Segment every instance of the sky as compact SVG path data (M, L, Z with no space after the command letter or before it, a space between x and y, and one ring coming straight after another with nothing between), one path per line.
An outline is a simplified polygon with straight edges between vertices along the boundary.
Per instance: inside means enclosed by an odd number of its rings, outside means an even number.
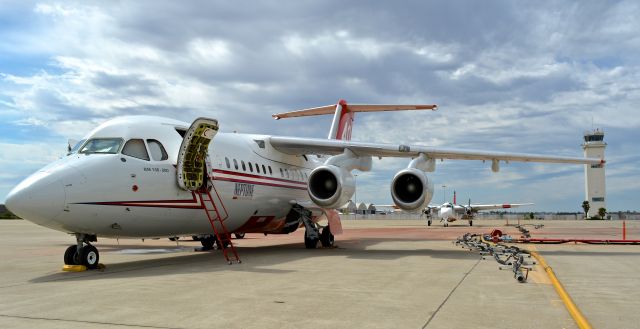
M352 140L572 156L582 156L583 132L598 127L605 131L607 170L607 208L611 211L640 210L640 170L637 166L640 134L640 5L638 1L413 1L383 2L361 1L244 1L240 3L225 1L0 1L0 203L20 180L65 154L68 139L79 139L98 124L116 116L150 114L190 121L201 116L217 118L222 131L325 138L331 122L331 116L273 121L273 113L332 104L342 98L351 103L404 103L439 104L438 112L357 113ZM445 160L429 175L436 187L433 203L440 203L456 189L459 201L479 203L535 202L534 211L580 211L584 195L584 169L581 165L514 163L502 165L499 173L491 173L489 162ZM375 159L372 172L357 173L357 201L390 205L389 183L394 174L408 165L409 159Z

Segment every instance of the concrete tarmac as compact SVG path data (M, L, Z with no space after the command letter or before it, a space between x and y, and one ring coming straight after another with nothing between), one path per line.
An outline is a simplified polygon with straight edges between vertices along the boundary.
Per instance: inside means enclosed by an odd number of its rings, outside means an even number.
M576 328L542 269L531 272L528 283L518 284L510 271L500 271L494 259L481 260L478 255L455 246L450 241L467 232L488 232L493 226L516 236L515 227L505 227L503 221L475 221L472 228L463 224L446 228L436 225L427 228L421 220L344 220L345 234L336 237L337 248L306 250L302 242L304 229L287 236L266 236L248 233L245 239L235 241L243 264L227 265L219 251L195 252L198 242L188 241L99 239L100 261L106 265L105 271L61 272L64 249L74 241L72 236L40 227L26 221L0 221L0 328L67 328L73 326L88 328L209 328L213 327L246 328ZM528 245L540 251L595 328L636 328L640 320L640 281L638 277L640 246ZM531 230L534 237L583 237L620 238L620 222L559 222L543 222L544 228ZM640 223L627 223L627 238L640 238Z

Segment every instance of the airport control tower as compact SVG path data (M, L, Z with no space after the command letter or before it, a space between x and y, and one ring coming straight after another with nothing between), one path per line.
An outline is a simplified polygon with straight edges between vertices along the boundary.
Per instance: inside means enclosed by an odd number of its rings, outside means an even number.
M600 208L606 208L605 199L606 190L605 189L605 164L593 164L589 165L585 165L585 200L589 201L590 207L588 214L589 217L596 216ZM598 158L604 159L604 153L607 144L603 142L604 136L604 132L599 129L594 129L596 130L586 132L584 135L584 144L582 144L585 157Z

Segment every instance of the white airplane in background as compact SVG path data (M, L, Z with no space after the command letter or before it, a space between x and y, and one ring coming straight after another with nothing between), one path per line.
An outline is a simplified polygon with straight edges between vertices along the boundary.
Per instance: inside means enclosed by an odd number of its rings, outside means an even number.
M423 214L427 216L427 225L431 226L433 217L440 219L444 226L448 227L449 223L453 222L459 219L468 220L469 226L473 226L473 219L478 211L488 210L503 209L525 206L534 205L534 203L506 204L471 204L470 199L468 205L458 205L456 202L456 193L454 190L453 198L453 202L448 202L438 206L428 206L423 210Z
M410 110L436 110L436 105L349 105L342 99L338 104L272 115L275 119L330 114L334 115L328 139L303 138L218 132L218 122L213 119L198 118L192 124L167 118L148 116L119 117L104 123L86 135L68 155L42 168L15 187L6 198L6 206L17 215L39 225L75 235L76 243L65 250L64 259L66 265L84 265L90 269L98 266L99 252L92 244L98 237L129 238L171 237L210 234L200 242L209 249L217 242L229 264L239 258L230 238L231 233L247 233L286 234L305 226L304 242L307 248L315 248L319 240L325 247L333 244L333 234L341 234L340 218L336 210L352 198L355 188L352 170L369 171L372 166L372 157L399 157L410 158L407 168L399 171L391 180L391 196L396 205L405 210L419 211L427 206L433 195L433 185L426 172L435 171L436 159L492 160L492 171L499 171L499 161L525 161L583 164L604 164L604 159L477 151L399 144L387 144L350 141L355 112Z

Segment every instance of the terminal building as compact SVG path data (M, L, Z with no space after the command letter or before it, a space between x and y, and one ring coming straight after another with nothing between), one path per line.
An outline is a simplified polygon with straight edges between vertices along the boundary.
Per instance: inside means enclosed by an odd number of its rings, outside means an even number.
M589 217L597 216L600 208L606 208L606 201L605 197L606 193L605 184L605 163L597 164L585 165L585 200L589 202L590 206L588 213ZM592 131L585 132L584 137L584 142L582 145L585 157L604 159L604 153L607 144L604 141L604 132L600 129L596 129Z

